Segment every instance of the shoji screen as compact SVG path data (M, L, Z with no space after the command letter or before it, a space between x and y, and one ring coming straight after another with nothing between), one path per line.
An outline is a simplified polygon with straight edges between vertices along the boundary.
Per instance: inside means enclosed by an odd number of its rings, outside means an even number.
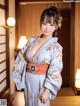
M9 58L8 60L8 37L7 39L8 35L7 37L8 33L7 35L7 30L2 27L1 26L2 25L6 25L6 14L7 16L6 12L7 14L6 10L6 6L5 3L6 5L5 1L7 0L0 0L0 95L1 94L6 91L7 88L9 87L8 80L9 77L8 76L9 71L7 67L9 67L8 64L9 66L8 62Z

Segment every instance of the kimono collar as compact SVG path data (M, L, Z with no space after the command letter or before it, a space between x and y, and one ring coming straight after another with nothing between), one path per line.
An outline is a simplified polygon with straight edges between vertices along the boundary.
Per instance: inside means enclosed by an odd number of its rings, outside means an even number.
M58 40L58 37L52 37L51 39L55 42L59 41Z
M49 39L49 43L54 44L56 44L58 41L58 37L53 37Z

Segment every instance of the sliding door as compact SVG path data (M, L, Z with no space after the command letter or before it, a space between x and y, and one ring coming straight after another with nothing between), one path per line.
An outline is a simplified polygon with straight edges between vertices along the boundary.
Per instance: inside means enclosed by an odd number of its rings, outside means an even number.
M2 25L6 25L7 11L7 5L6 7L7 2L6 4L7 0L0 0L0 98L2 94L3 96L3 94L9 87L9 52L7 51L9 51L8 47L9 49L8 44L9 46L8 41L8 33L7 29L3 28Z

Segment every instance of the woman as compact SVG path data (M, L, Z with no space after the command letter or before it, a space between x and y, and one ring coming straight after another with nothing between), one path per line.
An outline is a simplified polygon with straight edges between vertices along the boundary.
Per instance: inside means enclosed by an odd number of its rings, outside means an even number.
M58 39L56 36L56 31L61 25L61 19L59 15L58 11L56 7L52 6L53 7L48 8L45 10L43 12L41 16L40 23L42 33L41 35L36 37L34 36L30 39L23 49L19 50L21 51L19 52L15 62L15 70L18 70L19 74L18 78L13 78L16 84L18 90L24 88L26 104L26 106L39 106L43 104L47 106L49 105L49 99L53 99L56 97L57 93L60 88L62 83L61 72L63 66L62 59L62 46L58 43ZM16 75L17 77L17 74Z

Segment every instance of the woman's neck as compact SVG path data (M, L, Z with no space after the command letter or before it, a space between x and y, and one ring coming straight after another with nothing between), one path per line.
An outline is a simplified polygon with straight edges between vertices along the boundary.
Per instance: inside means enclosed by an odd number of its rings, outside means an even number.
M45 35L41 35L43 36L41 38L45 39L49 39L52 38L52 35L47 35L49 36Z

